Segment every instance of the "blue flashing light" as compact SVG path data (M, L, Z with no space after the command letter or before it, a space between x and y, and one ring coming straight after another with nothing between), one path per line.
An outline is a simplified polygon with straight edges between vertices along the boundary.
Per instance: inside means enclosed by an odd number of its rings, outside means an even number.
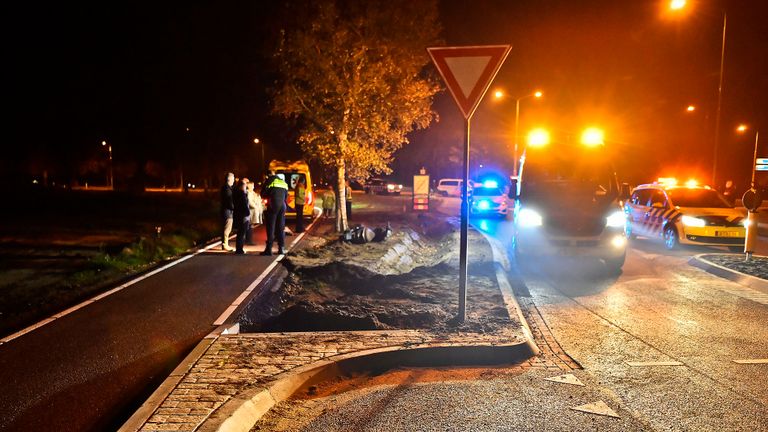
M486 180L483 182L483 186L486 188L497 188L498 186L498 182L495 180Z

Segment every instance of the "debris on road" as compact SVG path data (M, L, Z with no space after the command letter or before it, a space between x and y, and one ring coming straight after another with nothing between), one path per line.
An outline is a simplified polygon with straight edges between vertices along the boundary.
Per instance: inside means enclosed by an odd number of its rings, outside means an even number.
M332 232L310 235L307 239L308 247L294 254L289 254L283 262L289 272L280 288L261 297L248 306L240 317L241 331L290 331L420 329L489 332L514 324L508 315L496 279L491 249L482 235L473 231L470 235L470 281L468 295L469 312L467 321L458 327L453 321L457 310L458 290L458 231L454 223L443 218L418 218L404 215L400 220L389 222L377 232L388 241L354 244L338 239ZM370 241L378 234L361 223L364 238ZM364 221L369 226L377 226L378 220Z

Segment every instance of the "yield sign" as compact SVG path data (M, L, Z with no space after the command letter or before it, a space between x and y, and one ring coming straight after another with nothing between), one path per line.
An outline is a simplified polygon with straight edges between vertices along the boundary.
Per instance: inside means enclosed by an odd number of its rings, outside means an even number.
M470 118L487 90L511 49L511 45L495 45L491 46L439 47L426 48L443 79L466 119Z

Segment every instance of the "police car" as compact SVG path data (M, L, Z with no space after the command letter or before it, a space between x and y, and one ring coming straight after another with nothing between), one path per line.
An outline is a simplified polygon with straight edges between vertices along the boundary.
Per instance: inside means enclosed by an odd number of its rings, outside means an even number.
M631 238L638 236L663 239L666 248L672 250L682 245L726 246L735 251L743 250L746 228L746 220L744 212L734 208L720 193L708 186L701 186L692 180L683 185L678 185L674 179L667 178L651 184L640 185L633 190L630 198L625 205L625 212L627 216L627 235Z

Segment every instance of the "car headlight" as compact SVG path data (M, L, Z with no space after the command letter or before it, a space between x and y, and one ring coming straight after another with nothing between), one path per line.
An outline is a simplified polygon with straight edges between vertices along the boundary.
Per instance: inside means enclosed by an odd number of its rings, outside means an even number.
M482 210L486 210L490 209L491 205L489 201L487 200L480 200L477 205L478 209Z
M517 216L517 222L519 226L524 227L532 227L541 226L543 222L542 216L537 212L533 210L529 209L521 209Z
M395 186L392 184L388 184L387 187L388 190L394 190Z
M683 215L682 217L682 221L683 225L693 227L704 227L707 223L702 219L694 217Z
M609 215L606 219L606 227L619 228L624 227L626 223L626 214L622 211L615 211Z

